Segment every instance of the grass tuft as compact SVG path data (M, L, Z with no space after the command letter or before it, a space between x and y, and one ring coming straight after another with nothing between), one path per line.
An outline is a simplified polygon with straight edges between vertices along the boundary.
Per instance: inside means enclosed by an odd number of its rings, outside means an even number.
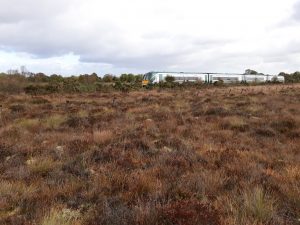
M246 216L254 218L255 221L266 223L270 221L275 214L276 212L276 208L275 201L269 198L266 194L262 189L263 188L256 187L255 189L244 193L243 200L243 208L245 212Z
M62 123L66 121L66 116L60 115L56 114L58 115L52 115L48 117L45 120L44 118L43 125L47 128L52 129L56 129L59 128Z
M34 158L32 159L26 161L28 162L26 162L29 169L32 174L43 176L47 175L48 173L61 166L61 163L59 162L55 162L53 159L49 158Z
M41 222L41 225L78 225L82 224L80 220L81 216L79 212L79 211L68 209L61 209L53 208L48 215L45 216Z
M113 136L113 132L108 130L103 130L105 131L94 131L93 135L93 139L96 144L98 144L103 145L101 144L106 144L112 140L114 135Z

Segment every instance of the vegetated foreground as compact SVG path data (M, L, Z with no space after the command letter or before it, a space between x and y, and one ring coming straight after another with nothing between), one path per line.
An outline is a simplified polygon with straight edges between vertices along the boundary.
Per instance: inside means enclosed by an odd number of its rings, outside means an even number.
M35 97L28 95L1 95L0 146L0 224L40 224L44 225L63 224L133 224L146 225L150 224L209 225L234 224L238 225L269 224L299 224L300 214L300 86L275 86L211 88L202 90L193 89L152 91L124 93L105 93L43 96Z

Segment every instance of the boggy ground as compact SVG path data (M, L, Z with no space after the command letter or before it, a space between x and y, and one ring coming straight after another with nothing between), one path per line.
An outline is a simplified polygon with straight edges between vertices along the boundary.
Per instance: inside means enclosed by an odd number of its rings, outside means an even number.
M160 224L190 225L194 224L209 225L233 224L238 225L270 224L299 224L300 212L300 86L275 86L211 88L200 90L193 89L173 90L157 90L126 93L106 93L40 96L18 95L1 95L0 142L0 224L78 225L83 224L137 224L141 225Z

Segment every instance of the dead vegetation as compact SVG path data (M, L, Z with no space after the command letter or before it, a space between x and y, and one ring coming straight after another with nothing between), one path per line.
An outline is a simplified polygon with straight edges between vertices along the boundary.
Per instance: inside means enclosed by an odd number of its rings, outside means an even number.
M5 95L1 97L0 126L0 224L82 225L87 224L133 224L146 225L169 224L186 225L190 224L213 225L268 225L300 224L300 115L300 86L270 86L266 87L262 86L245 88L235 87L217 87L200 90L196 89L170 90L153 90L125 93L117 92L109 94L105 93L39 96L17 95Z

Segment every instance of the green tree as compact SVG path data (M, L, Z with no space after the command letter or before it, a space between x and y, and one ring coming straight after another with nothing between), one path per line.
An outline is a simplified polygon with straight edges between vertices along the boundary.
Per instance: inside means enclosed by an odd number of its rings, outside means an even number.
M257 71L249 69L245 70L245 73L243 74L250 75L256 75L259 73Z
M49 79L49 80L51 83L56 82L63 82L64 80L64 78L60 75L54 74L50 76Z
M41 73L34 74L29 77L28 78L29 81L34 82L49 82L49 77L43 73L39 72Z
M172 83L176 80L175 79L173 76L166 76L165 79L166 82L168 83Z
M128 75L126 74L122 74L119 79L120 79L121 82L127 82L128 80Z
M84 75L80 75L78 79L80 83L87 84L92 84L98 81L98 77L96 73L94 73L90 75L86 74Z
M106 76L105 74L102 80L104 81L102 82L113 82L114 80L114 76L110 74L106 74Z

